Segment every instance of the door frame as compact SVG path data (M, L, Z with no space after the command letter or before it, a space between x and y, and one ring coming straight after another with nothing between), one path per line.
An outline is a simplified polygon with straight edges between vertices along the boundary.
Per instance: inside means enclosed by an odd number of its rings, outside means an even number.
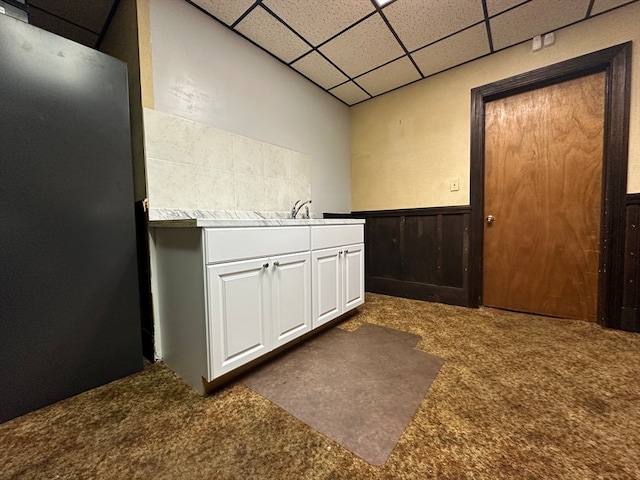
M605 100L603 172L600 243L601 247L598 284L598 323L609 328L619 328L622 308L625 225L625 213L627 181L631 67L631 41L472 89L471 94L471 125L470 190L471 210L470 219L469 306L478 307L482 305L483 295L484 199L485 103L494 100L599 72L605 72Z

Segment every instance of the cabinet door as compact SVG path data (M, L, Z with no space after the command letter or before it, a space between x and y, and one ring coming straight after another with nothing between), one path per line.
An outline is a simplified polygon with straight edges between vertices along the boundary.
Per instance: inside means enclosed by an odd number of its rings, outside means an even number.
M271 258L271 271L273 348L278 347L311 330L311 273L310 264L311 260L310 252L286 255Z
M220 376L268 352L271 348L271 332L269 326L268 296L269 292L268 276L269 260L265 258L254 260L227 263L207 267L208 292L209 340L210 372L213 371L213 378Z
M339 316L342 312L342 280L343 274L341 264L342 248L332 248L312 252L313 276L312 287L313 295L312 299L313 305L313 329Z
M348 311L364 303L364 244L359 244L349 246L344 248L343 253L344 282L343 291L343 312Z

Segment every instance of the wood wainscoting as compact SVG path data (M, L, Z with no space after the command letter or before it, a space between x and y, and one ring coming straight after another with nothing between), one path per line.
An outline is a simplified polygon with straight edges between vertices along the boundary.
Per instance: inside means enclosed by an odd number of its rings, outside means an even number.
M365 268L366 290L370 292L464 306L468 306L468 266L470 206L456 206L412 209L353 212L350 216L365 219ZM326 219L340 215L325 214Z
M640 332L640 193L627 194L626 211L626 223L625 246L623 302L620 329L629 331Z
M324 214L325 218L355 217L365 219L365 274L367 291L395 296L466 306L478 306L469 304L469 284L475 280L469 278L469 225L471 206L461 206L377 211L360 211L349 214ZM619 325L607 325L612 328L640 332L640 193L626 194L625 248L624 253L624 284L621 320Z

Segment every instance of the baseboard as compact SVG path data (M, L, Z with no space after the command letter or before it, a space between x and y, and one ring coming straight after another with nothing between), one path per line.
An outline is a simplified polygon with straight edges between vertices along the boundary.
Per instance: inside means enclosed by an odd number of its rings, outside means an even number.
M461 306L469 306L468 301L468 291L465 289L452 287L418 283L386 278L374 277L366 277L366 291L374 293L378 293L395 296L435 302Z

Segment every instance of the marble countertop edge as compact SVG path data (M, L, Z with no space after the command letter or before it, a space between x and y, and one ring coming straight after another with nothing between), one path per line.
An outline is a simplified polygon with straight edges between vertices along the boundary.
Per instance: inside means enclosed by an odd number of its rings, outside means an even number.
M149 226L153 228L180 227L249 227L272 226L295 226L328 225L365 224L365 219L347 218L326 219L322 218L305 218L291 219L289 212L266 212L226 211L185 210L163 209L149 209Z

